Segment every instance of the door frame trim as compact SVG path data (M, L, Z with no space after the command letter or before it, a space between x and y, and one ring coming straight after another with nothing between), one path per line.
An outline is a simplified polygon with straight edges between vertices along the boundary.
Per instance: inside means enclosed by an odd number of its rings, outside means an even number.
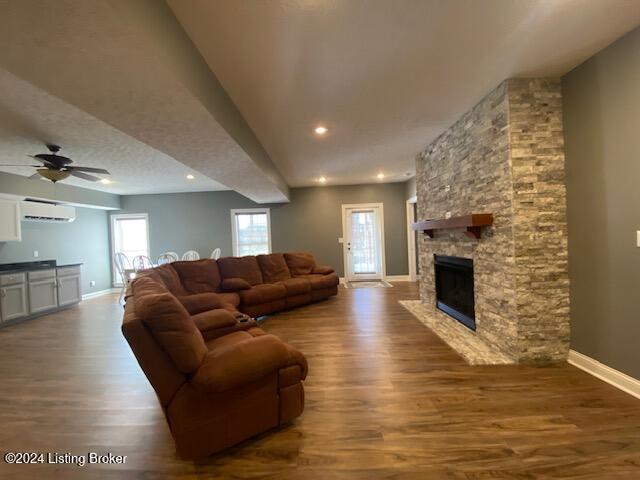
M384 204L381 202L377 203L341 204L342 220L342 237L343 241L342 245L344 276L345 280L349 281L348 277L347 252L346 248L347 242L344 240L346 236L346 210L356 208L379 208L380 215L381 259L381 280L386 280L385 234L384 227L385 220L384 219Z
M416 262L417 262L416 253L416 242L415 233L412 227L412 223L418 220L414 216L414 210L413 205L417 203L417 196L413 196L406 201L407 234L408 271L410 281L417 281Z

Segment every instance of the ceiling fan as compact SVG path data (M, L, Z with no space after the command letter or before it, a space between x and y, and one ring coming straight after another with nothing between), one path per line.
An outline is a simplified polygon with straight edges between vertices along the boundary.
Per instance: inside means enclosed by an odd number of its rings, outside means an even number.
M69 165L74 162L70 158L57 154L62 147L52 144L47 144L46 146L50 153L44 153L29 156L43 163L40 165L26 165L38 169L35 174L29 178L37 178L44 177L54 183L65 179L71 175L84 180L95 182L102 179L84 172L103 174L109 175L109 172L105 169L89 167L75 166ZM5 166L19 166L24 167L25 165L17 164L12 165L0 165L0 167Z

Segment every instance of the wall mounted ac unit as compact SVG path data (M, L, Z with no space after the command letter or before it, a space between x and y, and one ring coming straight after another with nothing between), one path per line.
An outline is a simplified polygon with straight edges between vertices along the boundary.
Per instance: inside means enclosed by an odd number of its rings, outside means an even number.
M68 206L49 203L30 201L22 201L20 208L22 221L33 221L52 222L65 223L74 222L76 215L75 208Z

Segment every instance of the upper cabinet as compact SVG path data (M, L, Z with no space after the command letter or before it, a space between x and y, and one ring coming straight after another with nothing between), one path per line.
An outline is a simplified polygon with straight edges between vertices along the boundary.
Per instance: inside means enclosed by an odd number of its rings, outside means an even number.
M17 241L21 241L21 228L20 203L16 200L0 198L0 242Z

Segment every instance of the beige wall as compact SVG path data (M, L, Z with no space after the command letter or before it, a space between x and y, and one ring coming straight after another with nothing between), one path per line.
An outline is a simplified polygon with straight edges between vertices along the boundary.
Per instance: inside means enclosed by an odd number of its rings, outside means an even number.
M640 307L640 249L636 245L636 231L640 229L640 29L636 29L563 77L564 115L568 204L569 254L571 286L572 348L625 373L640 379Z

